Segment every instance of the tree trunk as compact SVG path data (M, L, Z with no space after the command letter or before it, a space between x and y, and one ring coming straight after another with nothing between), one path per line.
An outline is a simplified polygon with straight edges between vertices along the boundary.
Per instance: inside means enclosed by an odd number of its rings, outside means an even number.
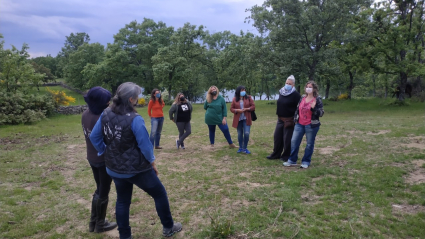
M353 81L353 77L354 79L353 73L350 71L349 70L350 82L347 89L348 91L348 99L351 99L352 97Z
M405 72L401 72L400 75L400 90L398 100L400 101L404 101L405 97L405 93L407 82L407 74Z
M328 79L327 78L326 85L325 98L328 99L329 97L330 84L330 80Z

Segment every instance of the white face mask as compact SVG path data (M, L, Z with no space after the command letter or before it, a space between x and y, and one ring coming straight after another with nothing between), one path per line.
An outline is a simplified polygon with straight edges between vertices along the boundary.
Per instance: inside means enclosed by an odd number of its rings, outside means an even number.
M307 92L308 94L313 92L313 88L306 87L308 88L304 89L306 90L306 94Z

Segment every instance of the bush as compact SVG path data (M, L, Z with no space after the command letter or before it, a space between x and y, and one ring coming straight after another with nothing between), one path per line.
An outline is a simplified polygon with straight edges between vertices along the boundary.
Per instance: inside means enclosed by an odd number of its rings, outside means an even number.
M420 92L416 94L412 97L412 102L425 102L425 92Z
M144 98L139 98L138 101L138 105L143 106L144 106L146 102Z
M7 92L0 92L0 125L7 124L12 124L31 123L36 122L54 113L55 109L55 103L50 95L26 95L20 92L15 93Z
M60 90L52 90L47 87L46 87L48 92L50 93L53 98L54 101L56 102L57 106L64 105L64 106L68 106L71 102L73 103L77 100L73 97L69 96L67 96L65 92Z
M340 100L347 100L348 98L348 93L342 93L344 94L340 94L337 98L338 102Z

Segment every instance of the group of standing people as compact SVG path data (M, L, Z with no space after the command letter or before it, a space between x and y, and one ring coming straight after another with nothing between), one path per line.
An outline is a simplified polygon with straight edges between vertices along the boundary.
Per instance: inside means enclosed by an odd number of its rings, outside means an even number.
M155 164L154 148L161 149L160 140L164 119L163 108L165 104L158 89L154 89L151 93L151 98L148 105L148 112L151 122L151 134L148 134L144 120L135 109L141 89L137 84L127 82L120 85L114 98L109 91L101 87L95 87L89 90L84 98L89 108L82 114L82 125L87 147L87 158L92 170L96 185L96 189L93 195L89 228L89 232L102 232L111 230L117 227L121 239L132 239L131 228L129 224L129 212L134 184L154 198L156 210L163 227L163 236L168 237L182 230L182 223L174 222L171 214L167 192L158 177L158 171ZM289 76L285 85L280 91L276 112L278 119L274 135L274 144L273 153L266 158L284 160L283 166L291 166L296 165L300 144L305 133L307 140L307 144L301 167L308 168L310 164L316 135L320 127L319 117L324 114L322 101L318 95L318 88L315 82L309 81L305 88L305 93L302 97L295 89L295 77ZM247 94L244 86L238 86L231 104L230 111L234 114L232 127L237 128L239 148L237 153L252 154L248 149L252 114L255 110L255 104L252 98ZM215 86L211 86L208 91L204 105L205 112L205 122L208 126L211 147L214 147L216 126L221 130L228 143L230 148L237 148L231 138L227 121L227 108L225 100L219 93L219 89ZM185 149L184 141L191 133L191 126L192 106L183 93L178 93L169 111L169 117L176 125L180 135L176 141L176 148ZM105 219L109 198L110 185L113 180L117 191L116 214L117 223L109 222Z
M280 159L284 161L283 166L293 166L297 165L299 148L305 134L307 143L300 167L305 169L309 167L314 148L315 139L321 125L319 119L324 113L322 99L319 97L317 84L313 81L307 82L304 88L304 94L301 96L295 89L295 78L292 74L287 79L284 87L279 90L279 98L277 101L277 109L276 113L278 118L274 134L274 145L273 152L266 158L271 159Z

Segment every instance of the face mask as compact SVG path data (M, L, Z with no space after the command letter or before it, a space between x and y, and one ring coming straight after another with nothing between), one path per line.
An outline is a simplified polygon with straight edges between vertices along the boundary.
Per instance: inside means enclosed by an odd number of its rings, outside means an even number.
M180 101L185 101L185 97L183 96L181 96L180 99Z
M210 93L214 96L217 95L217 91L213 91Z
M306 88L306 93L312 93L313 92L313 88Z
M284 87L286 91L288 91L292 90L292 86L287 84L286 83L285 87Z
M246 91L241 91L240 94L240 96L244 97L246 95Z
M158 92L155 96L158 98L162 97L161 96L160 92L159 94Z

